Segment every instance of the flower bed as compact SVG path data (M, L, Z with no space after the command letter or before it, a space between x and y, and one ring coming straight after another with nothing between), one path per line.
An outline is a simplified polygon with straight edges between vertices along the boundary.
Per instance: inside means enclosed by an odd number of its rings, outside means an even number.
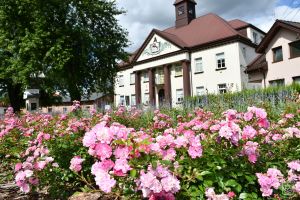
M158 110L154 111L154 117L137 109L127 110L123 107L105 114L93 112L88 114L81 111L77 101L71 114L55 116L34 114L28 114L18 117L9 109L0 127L0 153L2 164L14 166L13 172L15 181L23 193L28 193L39 188L47 189L53 198L66 198L74 193L79 191L108 193L116 198L123 199L211 199L263 199L268 197L276 199L295 199L300 197L300 110L294 110L287 113L282 113L280 119L270 121L265 110L260 108L250 107L243 113L228 109L221 117L197 108L192 112L172 117Z

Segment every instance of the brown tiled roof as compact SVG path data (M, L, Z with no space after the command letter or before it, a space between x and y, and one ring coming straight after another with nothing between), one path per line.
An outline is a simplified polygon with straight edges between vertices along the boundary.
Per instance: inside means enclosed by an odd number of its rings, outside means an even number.
M250 24L244 21L237 19L235 19L227 22L230 24L232 28L237 29L243 28L249 26Z
M264 54L260 54L262 55L258 55L247 67L245 72L248 73L249 73L260 70L267 71L268 69L268 65L266 59L266 55Z
M171 34L181 39L184 44L186 44L186 47L193 47L209 43L215 41L235 36L245 37L237 31L226 21L220 17L214 14L210 13L193 20L189 25L178 28L175 27L169 28L161 32Z
M174 6L175 5L184 1L186 0L177 0L174 2ZM195 0L188 0L191 2L196 3Z
M174 27L169 28L162 31L155 29L152 30L143 44L131 57L129 62L135 62L154 34L156 34L162 37L170 42L174 45L186 50L200 47L204 47L210 44L235 38L240 38L244 41L252 44L251 40L246 35L241 33L238 29L248 26L252 26L252 25L241 20L237 20L227 21L215 14L211 13L202 16L197 18L191 21L190 24L178 28ZM125 62L121 65L127 67L131 64L128 62ZM184 0L178 0L174 3L178 3Z
M282 28L290 30L300 34L300 23L296 22L280 20L276 20L276 21L271 28L267 34L258 46L256 51L259 53L264 53L265 49L267 48L271 41L275 36L280 29Z

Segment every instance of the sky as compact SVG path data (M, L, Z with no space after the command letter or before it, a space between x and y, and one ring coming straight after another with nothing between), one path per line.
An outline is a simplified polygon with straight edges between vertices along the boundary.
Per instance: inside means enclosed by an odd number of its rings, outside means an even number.
M227 20L240 19L252 24L266 32L271 28L276 19L280 19L300 22L300 0L196 0L197 4L196 9L197 17L210 13L214 13L222 17ZM116 0L118 7L126 11L126 13L117 17L121 26L127 30L129 34L130 45L127 49L128 52L133 52L140 47L153 28L162 30L175 25L175 9L173 4L176 0Z

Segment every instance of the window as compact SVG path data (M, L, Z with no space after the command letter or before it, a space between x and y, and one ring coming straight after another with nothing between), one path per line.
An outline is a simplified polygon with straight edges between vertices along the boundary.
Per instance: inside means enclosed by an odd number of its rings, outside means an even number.
M124 96L120 96L119 106L120 105L124 105L125 103L125 97Z
M293 77L293 82L299 84L300 84L300 76L296 77Z
M203 86L199 86L201 87L196 87L196 95L199 96L205 95L205 90Z
M155 82L157 85L161 85L164 84L164 74L163 70L159 70L161 69L157 70L157 72L155 76L156 76L155 81Z
M149 93L145 93L144 96L144 104L148 105L149 103Z
M285 84L285 83L284 79L277 79L279 80L275 80L269 81L270 86L275 86L273 87L280 86L284 86Z
M119 77L119 87L123 87L124 85L124 77L125 76L121 75Z
M183 89L177 89L176 92L176 103L178 103L179 104L183 102L183 97L184 97L183 93Z
M134 106L136 105L136 96L135 95L131 95L131 105Z
M253 32L253 42L256 44L258 44L258 34L255 32Z
M220 94L224 94L227 93L227 89L228 91L227 86L226 84L219 84L218 86L218 90Z
M179 8L178 6L178 15L183 15L184 13L184 6L180 6Z
M242 50L243 55L246 59L247 55L247 51L246 47L243 47Z
M63 113L67 113L67 108L65 106L63 109Z
M130 75L130 83L131 85L135 84L135 75L136 74L132 73Z
M37 103L31 103L31 111L33 111L37 110Z
M220 54L216 54L217 64L217 69L226 69L225 60L225 54L223 53L218 53Z
M130 97L129 96L125 96L125 105L130 105Z
M283 61L283 57L282 46L278 47L277 47L272 50L273 52L273 62L278 62Z
M290 57L293 58L300 57L300 40L293 42L289 44L290 48Z
M182 68L183 67L179 64L175 65L175 77L178 77L183 75Z
M202 58L198 58L196 59L195 60L195 73L198 73L203 72L203 63Z
M147 72L145 72L144 75L144 82L149 82L149 77Z
M52 113L52 107L48 107L48 113Z

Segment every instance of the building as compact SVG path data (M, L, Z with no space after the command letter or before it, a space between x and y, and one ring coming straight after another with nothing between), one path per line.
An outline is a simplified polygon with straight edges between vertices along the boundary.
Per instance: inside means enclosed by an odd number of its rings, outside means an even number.
M195 7L197 3L193 0L176 0L174 4L176 17L175 26L162 31L153 29L142 45L136 52L132 54L128 61L121 63L117 77L115 88L115 105L150 105L157 106L168 105L175 106L181 104L184 97L200 95L208 93L224 93L230 91L239 91L245 88L250 88L261 87L261 84L253 83L249 83L247 74L245 72L247 65L257 57L255 49L259 43L264 37L265 33L256 27L246 22L236 19L231 21L227 21L217 15L210 13L196 18Z
M265 37L259 45L256 52L261 54L251 63L248 66L246 71L249 75L249 81L252 83L261 83L264 87L282 85L287 85L296 82L300 83L300 23L280 20L277 20L272 27Z
M104 110L111 107L111 105L113 102L113 96L108 94L109 95L105 95L101 93L92 93L92 94L89 98L85 98L83 97L80 102L82 110L90 112L93 109L97 110L98 109ZM42 113L57 114L64 114L68 113L72 111L73 103L70 97L68 96L63 96L62 98L62 102L46 107L42 107L41 110Z

